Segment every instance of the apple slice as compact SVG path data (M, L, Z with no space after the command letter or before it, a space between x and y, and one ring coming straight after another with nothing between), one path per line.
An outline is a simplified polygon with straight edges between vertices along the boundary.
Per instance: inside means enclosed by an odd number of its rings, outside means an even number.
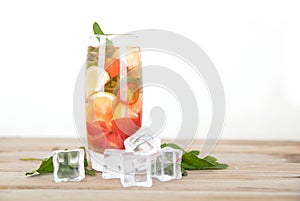
M110 78L109 74L105 71L103 71L103 75L99 75L98 68L97 66L92 66L88 68L87 67L86 74L86 98L97 91L108 82ZM102 77L97 77L100 76Z

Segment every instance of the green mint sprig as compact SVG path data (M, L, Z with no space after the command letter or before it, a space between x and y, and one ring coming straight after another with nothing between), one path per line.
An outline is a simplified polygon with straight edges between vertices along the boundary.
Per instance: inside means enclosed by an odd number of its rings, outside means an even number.
M31 171L25 173L25 176L31 176L43 174L49 173L53 173L54 168L53 167L53 157L51 156L48 158L41 159L39 158L20 158L20 160L27 161L35 160L42 161L38 169ZM87 168L88 164L87 158L86 151L85 147L78 147L84 150L84 160L85 174L88 175L94 176L96 175L95 170ZM65 150L67 150L66 148Z
M219 163L215 157L209 155L204 158L199 158L198 156L201 152L197 150L193 150L188 152L183 149L179 146L173 143L165 143L161 145L161 148L168 147L181 150L183 152L181 164L182 176L187 176L187 171L185 170L202 170L215 169L213 170L221 169L225 169L229 166L227 164Z
M36 174L52 173L53 171L53 164L52 162L53 158L51 155L51 157L43 159L33 158L21 158L20 160L28 161L29 160L41 160L42 162L38 169L36 170L30 171L25 173L25 176L38 175Z
M93 27L93 31L95 35L105 35L104 33L97 22L94 22ZM109 46L113 46L113 44L111 40L107 39L106 40L106 45ZM100 42L100 38L96 38L99 40Z

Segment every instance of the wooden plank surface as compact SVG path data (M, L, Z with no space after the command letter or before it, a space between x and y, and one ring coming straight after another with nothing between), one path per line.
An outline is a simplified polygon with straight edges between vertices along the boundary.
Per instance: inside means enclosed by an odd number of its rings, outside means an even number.
M220 162L228 163L230 167L225 170L189 171L189 175L180 180L165 182L161 182L154 180L153 187L149 188L134 187L132 188L122 188L118 179L108 180L103 180L99 172L96 177L88 176L80 182L55 183L51 174L32 177L24 177L24 171L35 169L39 166L39 161L20 161L19 158L26 157L47 157L51 154L52 150L68 148L76 148L83 145L78 139L58 139L52 138L48 139L28 138L0 138L0 200L94 200L170 200L174 201L179 200L291 200L300 200L300 141L243 141L225 140L221 141L215 149L213 155L217 157ZM192 149L199 149L201 141L197 141L192 145Z

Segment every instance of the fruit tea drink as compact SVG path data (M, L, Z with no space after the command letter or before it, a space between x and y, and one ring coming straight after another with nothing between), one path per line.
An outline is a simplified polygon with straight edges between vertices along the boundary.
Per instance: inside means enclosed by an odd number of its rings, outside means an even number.
M142 117L142 78L141 59L139 47L130 44L126 45L126 37L125 41L120 47L117 42L112 39L106 39L106 46L100 46L96 44L88 46L87 64L86 67L86 120L87 136L89 148L92 153L103 153L105 149L124 149L124 140L135 132L141 127ZM104 50L101 55L101 48L105 48L105 52ZM124 36L116 36L119 38ZM103 35L101 39L103 40Z

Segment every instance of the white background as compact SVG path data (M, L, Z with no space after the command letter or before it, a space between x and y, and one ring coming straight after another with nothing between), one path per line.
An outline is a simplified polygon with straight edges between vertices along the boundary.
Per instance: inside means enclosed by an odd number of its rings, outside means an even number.
M138 0L102 1L73 1L54 0L50 1L30 0L0 1L0 136L41 137L77 137L73 124L72 107L72 97L75 81L86 55L87 37L92 34L92 22L98 21L105 33L119 33L148 28L169 30L190 38L204 50L214 63L224 84L227 102L227 119L222 138L296 139L300 140L300 95L299 91L300 81L300 1L266 1L260 0L238 1L186 1L160 0L142 1ZM163 55L145 55L144 63L153 61L157 64L164 60ZM178 126L178 120L174 114L170 116L168 126L173 125L175 130ZM146 102L155 102L156 98L149 88ZM176 101L167 98L169 109L176 108ZM204 118L200 123L204 130L209 126L209 120ZM209 112L204 109L210 107L209 102L203 101L201 113ZM165 130L165 137L170 137L173 130ZM156 93L165 94L158 89ZM173 114L180 110L174 109Z

